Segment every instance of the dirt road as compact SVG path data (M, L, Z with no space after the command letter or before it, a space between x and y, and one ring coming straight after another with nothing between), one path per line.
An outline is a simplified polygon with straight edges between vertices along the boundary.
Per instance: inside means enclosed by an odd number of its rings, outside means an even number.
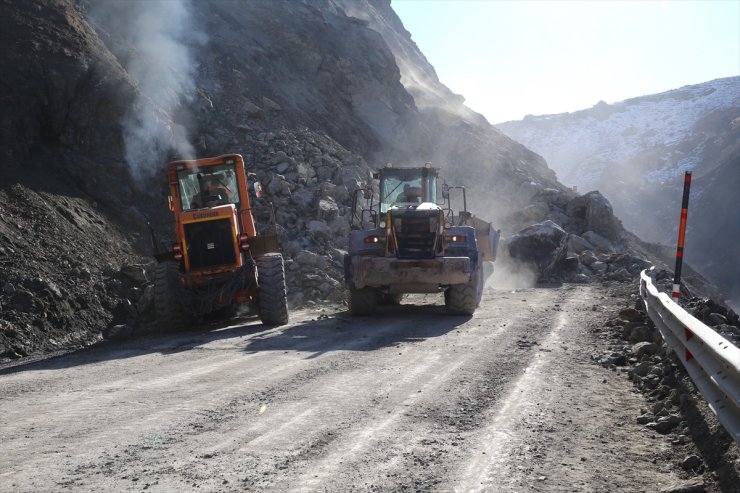
M599 345L598 328L625 301L612 299L604 288L585 285L508 291L488 291L475 317L446 316L437 298L416 297L411 304L383 309L376 318L349 319L344 313L295 312L290 326L268 329L251 319L242 325L163 336L139 338L122 345L94 348L63 357L0 371L0 491L116 490L155 491L406 491L655 491L676 479L674 471L651 463L664 444L634 422L644 402L627 380L590 362L590 351Z

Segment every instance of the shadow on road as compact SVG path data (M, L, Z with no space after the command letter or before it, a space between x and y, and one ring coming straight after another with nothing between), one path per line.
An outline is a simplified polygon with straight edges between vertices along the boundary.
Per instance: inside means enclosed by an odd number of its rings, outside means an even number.
M244 350L247 354L268 351L298 351L311 353L305 359L315 358L332 351L371 351L405 342L420 341L443 335L459 327L472 318L471 316L459 316L447 315L443 306L403 304L398 306L383 306L373 316L363 317L352 317L346 312L340 312L326 317L298 323L286 327L279 331L261 334L250 338Z
M256 317L210 323L191 330L175 333L153 333L122 341L106 341L81 349L0 369L0 376L27 371L54 370L94 364L106 361L121 360L156 353L165 355L183 352L221 340L245 338L244 353L251 354L267 351L297 351L310 353L305 359L315 358L326 353L339 350L358 351L370 351L404 342L419 341L443 335L470 320L471 316L452 316L445 313L444 306L404 304L397 306L382 306L372 317L352 317L346 312L336 312L329 315L317 314L317 318L275 328L262 325Z
M172 333L158 332L135 337L125 341L106 341L73 351L47 357L41 360L30 361L6 368L0 369L0 376L27 371L53 370L98 363L104 361L126 359L153 353L166 354L173 354L185 351L217 341L242 337L260 333L272 329L261 324L256 317L210 323L184 331Z

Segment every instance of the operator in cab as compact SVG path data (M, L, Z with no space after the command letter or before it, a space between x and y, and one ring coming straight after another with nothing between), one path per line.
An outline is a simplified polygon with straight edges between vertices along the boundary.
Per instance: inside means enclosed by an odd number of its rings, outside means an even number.
M193 208L198 208L209 207L231 203L231 192L228 186L224 183L215 175L210 174L206 175L198 173L199 192L194 195L191 202Z
M421 201L421 188L412 185L408 183L405 183L402 191L396 198L395 203L408 203L410 202L417 203Z

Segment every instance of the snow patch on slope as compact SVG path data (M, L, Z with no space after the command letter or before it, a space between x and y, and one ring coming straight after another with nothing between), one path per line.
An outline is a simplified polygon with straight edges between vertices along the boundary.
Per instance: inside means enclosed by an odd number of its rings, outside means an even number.
M700 119L716 111L740 106L740 77L731 77L681 88L650 96L640 97L609 105L602 101L590 109L567 114L536 116L528 116L521 122L508 122L496 125L505 133L546 158L564 183L586 189L592 189L609 166L619 165L637 158L647 149L661 149L653 158L653 162L644 163L645 171L643 178L652 184L672 181L697 165L703 147L699 145L687 152L679 148Z

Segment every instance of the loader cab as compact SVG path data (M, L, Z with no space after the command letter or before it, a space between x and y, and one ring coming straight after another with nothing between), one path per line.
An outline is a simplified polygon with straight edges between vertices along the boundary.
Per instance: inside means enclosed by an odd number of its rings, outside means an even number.
M179 169L177 173L177 181L181 199L182 210L186 211L229 204L235 204L238 210L240 203L239 187L237 182L235 164L221 164L198 168L194 167Z
M379 171L380 209L381 213L385 213L393 207L402 207L425 202L437 203L437 170L429 166L417 168L395 168L387 166Z

